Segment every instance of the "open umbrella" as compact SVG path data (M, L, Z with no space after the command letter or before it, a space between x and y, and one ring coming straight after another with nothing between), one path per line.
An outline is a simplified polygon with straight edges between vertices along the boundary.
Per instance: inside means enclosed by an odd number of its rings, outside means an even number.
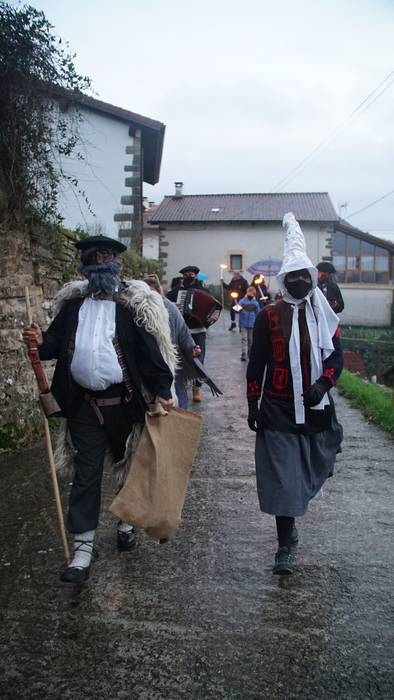
M267 259L262 259L254 263L249 267L247 269L248 272L253 275L261 273L267 276L272 276L277 274L281 270L282 261L269 258Z

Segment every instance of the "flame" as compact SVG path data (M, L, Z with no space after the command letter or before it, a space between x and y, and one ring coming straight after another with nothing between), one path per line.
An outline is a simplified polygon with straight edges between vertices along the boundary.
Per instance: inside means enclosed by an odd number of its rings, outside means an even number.
M259 277L254 280L254 283L258 285L259 285L264 281L264 277L265 276L261 275Z
M237 299L238 297L238 293L234 291L230 293L230 294L233 299Z

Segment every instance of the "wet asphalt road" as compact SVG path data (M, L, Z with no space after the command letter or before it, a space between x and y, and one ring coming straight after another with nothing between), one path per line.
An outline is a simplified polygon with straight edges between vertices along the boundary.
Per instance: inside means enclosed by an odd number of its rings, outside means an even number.
M336 476L326 485L324 498L311 504L308 514L297 522L300 533L296 574L292 577L273 577L271 571L276 545L274 519L259 512L255 490L253 456L254 438L247 426L244 393L245 365L239 362L240 339L238 333L227 333L221 321L208 340L207 366L226 397L213 399L204 389L204 435L192 475L185 506L183 525L174 541L159 546L140 532L138 546L132 552L119 554L115 548L115 518L106 510L115 486L110 475L105 478L103 512L97 540L100 556L92 571L89 583L79 591L66 588L59 581L62 559L44 447L0 457L0 490L1 558L0 699L45 699L146 700L187 698L240 699L394 698L393 624L393 441L339 397L337 411L346 431L343 452L339 455Z

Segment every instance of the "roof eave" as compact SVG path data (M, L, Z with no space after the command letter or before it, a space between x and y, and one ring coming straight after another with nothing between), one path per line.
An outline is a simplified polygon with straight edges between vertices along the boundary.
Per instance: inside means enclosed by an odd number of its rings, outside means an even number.
M137 128L141 129L142 143L144 151L143 176L144 181L153 185L159 181L164 141L165 129L165 125L161 122L145 117L144 116L115 106L80 93L75 94L68 92L67 96L79 105L98 113L107 115L119 121L129 124L132 132Z
M185 219L181 220L169 219L159 219L152 217L152 223L159 224L189 224L193 223L200 224L229 223L239 224L244 223L275 223L282 224L282 219L204 219ZM335 225L339 221L336 219L299 219L299 222L303 224L326 224Z
M343 233L349 234L359 238L364 241L372 243L380 247L386 248L388 250L394 255L394 244L389 241L375 236L367 232L361 230L344 221L339 220L335 225L337 230L339 230Z

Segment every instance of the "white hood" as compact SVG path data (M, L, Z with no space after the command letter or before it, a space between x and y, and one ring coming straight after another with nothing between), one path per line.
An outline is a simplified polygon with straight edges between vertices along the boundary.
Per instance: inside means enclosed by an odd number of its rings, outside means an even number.
M311 276L312 282L312 289L316 289L318 276L316 267L312 263L306 252L306 246L303 232L293 213L290 212L285 214L282 225L285 230L284 253L283 260L280 272L279 272L276 277L280 291L283 297L287 291L284 285L284 279L287 273L302 269L307 269Z

